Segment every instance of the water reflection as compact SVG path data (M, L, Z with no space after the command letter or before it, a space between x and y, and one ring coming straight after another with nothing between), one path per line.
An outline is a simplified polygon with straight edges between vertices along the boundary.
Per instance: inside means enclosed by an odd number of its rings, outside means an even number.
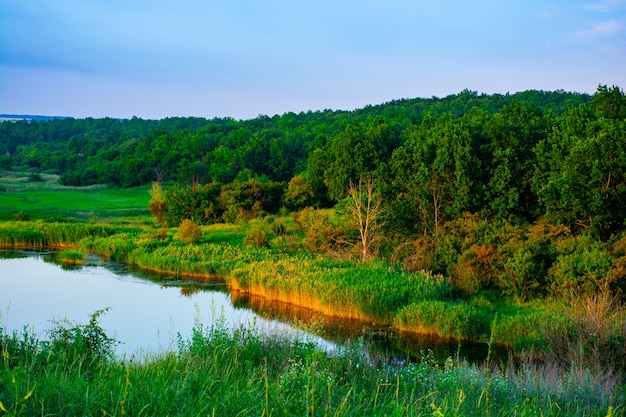
M344 343L350 340L362 339L370 357L375 360L382 358L389 360L419 360L425 355L434 356L434 359L442 363L448 358L463 358L472 363L485 361L489 352L488 343L463 340L454 340L433 335L419 335L408 333L399 333L387 326L356 319L347 319L324 315L311 309L299 307L292 304L266 300L265 298L246 294L231 293L233 304L237 307L250 309L261 316L279 320L299 327L304 323L305 327L338 343ZM492 346L491 357L498 361L506 361L508 357L508 349L502 346Z
M55 251L23 251L0 251L0 309L6 310L0 314L0 323L7 331L22 330L24 326L31 326L36 333L43 336L55 321L65 319L84 324L95 311L109 307L110 311L100 317L100 324L121 343L118 347L118 353L153 352L176 349L179 336L184 340L188 339L195 324L212 325L221 319L231 326L252 326L265 333L290 332L313 341L323 348L333 350L336 343L344 343L349 340L361 340L373 361L419 359L423 352L432 351L437 360L460 356L472 362L481 362L487 357L487 344L452 341L431 336L419 336L393 333L390 328L374 323L330 317L311 310L286 303L270 302L262 298L230 292L221 280L200 282L139 271L121 263L105 261L96 255L88 254L82 266L59 265ZM506 350L500 353L506 361Z
M6 331L21 331L26 325L37 335L43 337L55 322L66 320L73 322L86 323L91 315L98 310L110 308L108 312L100 317L100 323L107 332L121 342L117 353L154 352L176 349L179 337L183 340L189 339L194 325L198 323L211 327L220 319L232 327L249 326L266 333L291 331L285 325L277 321L260 317L250 310L234 307L224 284L208 283L198 284L165 277L159 280L138 276L123 265L106 262L102 264L100 258L90 255L83 266L64 269L51 262L54 252L38 252L20 251L16 254L3 252L0 262L0 322ZM318 345L328 348L330 343L322 339L315 339ZM304 333L294 330L296 334L304 337Z

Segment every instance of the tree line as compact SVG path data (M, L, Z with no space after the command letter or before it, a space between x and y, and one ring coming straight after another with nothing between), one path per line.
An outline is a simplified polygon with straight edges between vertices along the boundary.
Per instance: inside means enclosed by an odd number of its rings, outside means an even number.
M594 95L565 92L528 91L503 95L480 95L469 90L443 98L398 100L353 111L322 111L259 117L250 120L183 118L157 120L69 119L34 122L0 123L0 167L61 174L61 182L70 185L109 184L121 188L157 182L166 186L150 207L162 216L161 222L175 224L186 218L205 224L278 211L282 206L295 212L314 207L333 207L355 215L354 203L377 203L378 233L384 233L385 239L368 236L387 257L399 257L405 262L449 275L469 290L495 285L522 298L536 290L560 285L549 283L550 269L569 255L570 265L561 265L560 280L572 284L579 275L613 277L613 282L624 281L615 262L626 249L623 233L626 228L626 97L620 87L600 85ZM336 226L318 219L314 229L337 234ZM361 201L354 184L368 183L367 200ZM541 283L529 277L544 276Z

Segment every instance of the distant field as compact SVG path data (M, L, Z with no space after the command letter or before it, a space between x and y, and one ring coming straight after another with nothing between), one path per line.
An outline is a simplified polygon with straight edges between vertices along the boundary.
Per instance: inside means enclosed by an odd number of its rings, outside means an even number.
M117 189L102 185L86 187L69 187L59 184L59 175L40 174L40 182L29 173L13 172L3 172L0 176L0 220L14 219L18 213L23 213L31 219L58 217L70 217L78 220L101 219L106 218L148 215L149 186L124 189Z

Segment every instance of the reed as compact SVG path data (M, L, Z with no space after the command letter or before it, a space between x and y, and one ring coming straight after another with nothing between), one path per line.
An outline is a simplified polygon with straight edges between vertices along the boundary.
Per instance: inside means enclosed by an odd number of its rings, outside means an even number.
M332 260L320 255L243 245L246 234L241 232L245 225L216 225L204 228L204 236L199 244L186 244L175 238L173 233L156 235L154 229L140 225L123 223L112 225L31 221L0 224L0 247L33 247L56 246L91 252L150 271L202 280L222 280L235 292L254 295L307 308L332 316L361 319L384 325L391 324L404 331L433 333L448 337L487 340L491 334L496 343L512 346L516 353L529 352L541 353L550 349L546 336L546 325L563 316L563 307L540 308L536 305L514 308L479 297L466 301L461 293L442 276L419 272L410 273L395 265L379 261ZM496 328L490 329L491 318L496 311L499 316Z
M512 416L561 416L578 415L593 416L624 416L624 394L617 383L598 384L593 374L570 371L556 372L532 365L525 365L505 372L450 359L441 367L427 354L420 361L401 367L378 367L369 362L363 343L359 341L349 343L332 352L322 352L311 344L286 335L260 336L253 326L229 329L219 321L209 326L197 324L190 339L179 339L177 350L157 355L118 358L96 354L95 346L107 352L113 340L98 332L98 325L93 316L88 325L62 326L62 331L51 329L51 339L39 340L28 332L7 334L0 330L0 410L7 415L138 415L301 416L342 416L371 415L418 416ZM488 388L490 397L488 406L483 395Z
M484 340L488 338L490 314L472 305L461 301L449 302L437 300L428 300L412 303L401 309L395 317L394 322L395 327L403 331L436 334L440 336L461 339Z
M0 224L0 247L33 247L56 246L65 246L74 245L84 238L90 238L108 236L114 233L114 229L104 225L81 223L46 223L38 221L39 222L13 222Z
M254 263L246 263L232 272L233 286L240 290L271 297L278 300L315 308L322 307L323 312L340 316L390 321L399 309L415 300L446 298L453 295L454 291L447 281L440 277L424 274L407 273L391 265L381 262L362 263L357 261L330 261L321 257L298 255L285 256L280 254ZM264 294L259 293L260 288Z
M84 261L85 255L83 251L72 249L66 249L61 252L56 256L59 262L65 265L82 265Z

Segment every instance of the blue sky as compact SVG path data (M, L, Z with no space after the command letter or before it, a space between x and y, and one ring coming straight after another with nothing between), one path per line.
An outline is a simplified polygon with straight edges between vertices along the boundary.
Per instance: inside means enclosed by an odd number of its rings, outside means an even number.
M444 96L468 89L491 94L536 89L594 92L599 83L626 87L626 0L477 0L471 1L449 0L256 0L0 0L0 113L58 115L78 117L123 117L160 118L172 116L231 117L242 119L300 111L328 109L352 109L400 98Z

